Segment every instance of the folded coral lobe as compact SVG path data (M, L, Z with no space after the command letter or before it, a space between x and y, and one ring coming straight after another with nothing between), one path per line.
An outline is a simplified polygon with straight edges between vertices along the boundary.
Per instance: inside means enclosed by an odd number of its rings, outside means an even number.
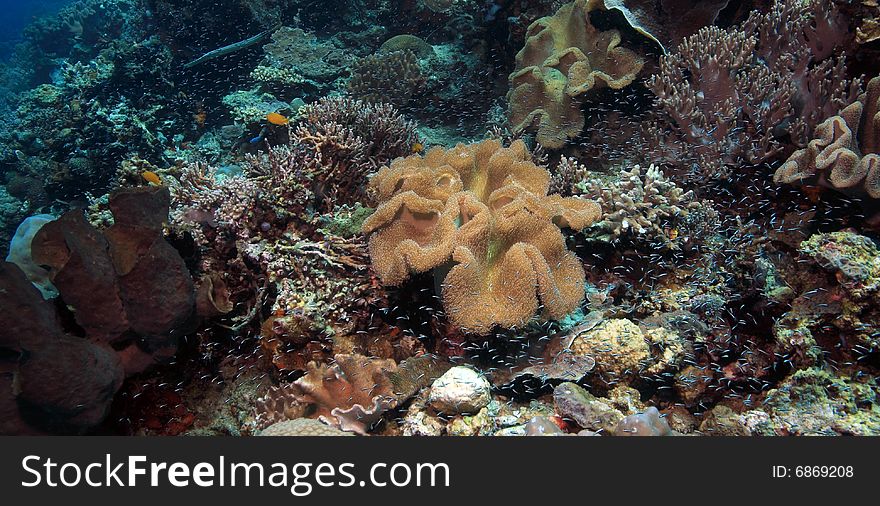
M631 84L644 65L644 59L630 49L620 47L621 35L617 30L601 31L590 22L589 12L603 8L602 2L594 0L576 0L562 6L555 14L537 20L529 26L524 47L516 54L516 67L509 77L511 90L508 96L509 107L508 118L515 132L535 131L539 142L546 147L553 149L561 148L569 138L576 137L582 129L585 121L580 107L589 92L606 86L613 89L620 89Z
M370 234L370 252L373 266L385 284L395 285L405 282L410 274L427 271L451 261L455 263L441 285L443 302L451 322L470 332L486 335L494 326L513 327L526 323L542 306L544 316L559 318L575 308L583 297L584 271L577 257L567 249L560 227L583 228L598 220L601 211L595 202L555 195L548 196L549 172L534 164L524 143L518 140L506 149L498 140L486 140L472 145L459 145L449 150L435 148L422 157L417 155L396 160L373 176L371 185L380 202L376 212L364 223L364 232Z

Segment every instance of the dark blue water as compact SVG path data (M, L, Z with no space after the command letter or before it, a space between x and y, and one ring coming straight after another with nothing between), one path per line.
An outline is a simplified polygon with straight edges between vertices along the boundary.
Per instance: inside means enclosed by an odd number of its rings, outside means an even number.
M23 28L36 18L57 12L62 7L73 0L19 0L0 0L0 11L2 15L0 19L0 59L8 58L14 45L20 41Z

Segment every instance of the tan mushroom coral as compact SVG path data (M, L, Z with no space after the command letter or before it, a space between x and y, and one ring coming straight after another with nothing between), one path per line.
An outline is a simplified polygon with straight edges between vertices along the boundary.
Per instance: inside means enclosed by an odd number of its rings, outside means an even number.
M617 30L600 31L590 23L589 15L592 10L605 8L602 0L577 0L561 7L554 15L541 18L530 25L527 31L525 45L516 56L516 68L509 78L511 86L508 118L515 132L537 130L537 139L544 146L555 149L563 146L567 139L577 136L583 128L585 121L580 107L589 91L605 87L620 89L630 84L644 65L644 59L629 49L620 47L621 35Z
M562 317L578 305L583 295L584 271L577 257L567 249L560 227L583 228L597 220L601 213L597 204L590 201L547 194L550 176L545 169L534 164L524 143L518 140L505 149L498 140L486 140L476 144L458 146L449 150L434 148L423 157L417 155L395 161L372 177L370 184L380 203L376 211L364 224L364 233L371 234L369 245L373 266L385 285L399 285L411 276L443 266L451 259L455 264L444 279L442 287L443 302L451 321L466 331L486 335L494 326L513 327L523 325L543 306L544 315L551 318Z
M833 188L845 189L861 186L871 198L880 198L880 76L872 79L868 84L866 93L859 96L858 100L817 126L815 130L815 139L809 142L806 148L797 151L775 172L774 179L777 183L794 183L815 178L822 184L830 184Z

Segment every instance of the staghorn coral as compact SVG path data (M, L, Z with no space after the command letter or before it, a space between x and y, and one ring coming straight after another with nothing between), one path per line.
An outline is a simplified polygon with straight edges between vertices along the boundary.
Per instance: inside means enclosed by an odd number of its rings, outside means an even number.
M578 305L583 295L584 272L577 257L566 249L560 226L581 229L597 220L601 212L595 202L547 194L550 176L546 170L534 164L524 143L518 140L505 149L498 140L486 140L476 144L457 146L450 150L435 148L422 157L418 155L396 160L379 171L369 182L379 201L377 211L364 222L364 232L370 235L369 246L372 265L386 285L400 285L413 274L441 267L451 259L454 264L442 283L442 300L450 319L455 325L474 333L487 334L494 326L511 327L524 325L543 304L543 313L550 318L560 318Z
M363 58L354 65L351 72L352 76L348 84L348 92L353 96L368 102L379 103L385 102L399 108L406 107L412 98L423 90L426 83L426 79L414 52L407 49L368 56Z
M868 83L867 92L859 96L857 100L816 127L814 139L803 149L797 151L774 173L774 181L778 183L795 183L817 179L821 183L840 189L860 187L872 198L880 198L880 77L875 77Z
M529 26L524 47L516 54L516 67L509 77L510 85L508 119L514 132L537 131L537 139L544 147L561 148L567 139L577 136L585 124L580 108L589 92L605 87L620 89L632 83L645 61L631 50L620 47L621 35L617 30L599 31L589 20L589 12L603 5L598 0L576 0L563 6L552 16L541 18Z
M676 50L661 59L659 73L648 80L647 85L655 93L660 111L657 122L649 127L654 157L691 168L713 178L728 178L733 168L748 164L754 165L769 160L790 148L804 146L808 140L807 132L828 115L849 103L858 93L859 81L845 79L845 58L831 56L838 45L843 44L834 8L821 2L799 2L779 0L766 15L755 11L743 25L725 29L711 26L684 40Z

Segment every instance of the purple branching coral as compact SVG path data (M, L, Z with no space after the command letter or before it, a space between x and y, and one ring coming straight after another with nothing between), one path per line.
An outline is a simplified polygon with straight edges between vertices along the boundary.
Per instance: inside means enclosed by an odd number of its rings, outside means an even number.
M414 124L406 119L390 104L375 104L345 97L326 97L300 110L304 120L294 131L295 141L302 144L311 145L320 158L320 172L315 174L317 184L314 189L318 197L332 201L335 205L352 203L364 199L363 189L367 175L395 158L410 155L418 139Z
M244 307L235 313L247 313L241 323L250 323L258 314L257 308L273 301L255 295L278 294L272 309L286 315L292 308L305 313L303 321L315 322L310 327L325 329L346 320L374 295L365 291L369 285L365 239L328 228L327 220L351 221L364 200L367 175L392 159L410 152L417 139L413 125L390 106L367 104L350 98L326 98L303 108L301 121L290 130L290 143L268 147L265 153L247 156L241 175L218 177L215 169L202 164L184 165L177 180L169 178L174 204L170 220L175 231L192 235L198 248L199 272L220 273L234 303ZM285 321L271 327L274 336L278 326L289 328ZM348 298L336 297L343 292Z
M726 179L734 167L764 162L791 148L805 145L816 124L846 105L859 94L859 81L845 79L845 55L833 56L834 50L843 44L846 31L833 6L818 0L803 3L790 0L778 0L767 15L755 11L743 25L724 30L710 25L684 40L675 51L661 59L660 72L647 81L648 87L655 93L660 111L658 120L649 128L656 157L696 167L706 176Z

